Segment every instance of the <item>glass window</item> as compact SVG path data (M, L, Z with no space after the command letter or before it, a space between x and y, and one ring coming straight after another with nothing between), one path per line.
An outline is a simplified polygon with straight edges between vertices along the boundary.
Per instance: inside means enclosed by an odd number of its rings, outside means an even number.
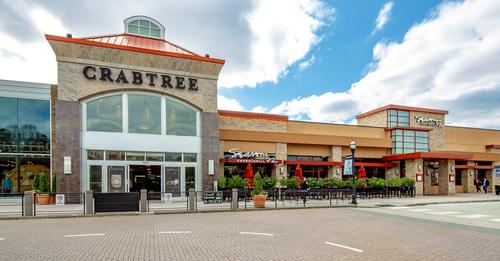
M109 160L125 160L125 152L121 151L106 151L106 159Z
M428 132L418 131L416 132L416 136L423 137L428 137Z
M129 94L128 97L129 133L161 134L161 98L159 97L145 95L133 94Z
M143 27L148 27L150 26L150 22L145 20L139 20L139 25Z
M52 182L50 179L50 156L32 156L20 156L19 167L19 180L20 188L19 192L29 191L37 189L43 192L50 192L50 183ZM37 175L39 179L45 180L48 187L40 186L38 188L34 187L34 180Z
M404 144L404 148L409 148L414 149L415 145L415 143L411 142L409 143L405 142Z
M158 38L161 37L161 34L159 29L151 29L151 36L158 37Z
M88 150L87 153L87 159L90 160L104 160L104 151L100 150Z
M163 161L164 159L164 153L158 152L146 152L146 161Z
M428 143L428 138L422 137L417 137L415 138L416 142L423 143Z
M17 152L18 150L16 137L17 135L18 120L17 115L18 115L17 106L17 98L12 98L0 97L0 152Z
M398 110L398 116L402 116L407 118L409 117L409 113L408 111Z
M17 156L12 156L0 155L0 193L14 193L19 191L18 188L19 183L18 183L17 160Z
M196 136L197 132L196 117L196 111L188 106L174 100L166 99L166 125L167 135L192 136Z
M90 168L90 190L92 190L94 192L102 192L102 166L98 165L91 165Z
M176 162L181 162L182 160L182 153L172 153L169 152L165 153L165 161Z
M413 137L409 137L405 136L404 139L405 142L414 142L415 140L415 138Z
M395 110L389 110L389 115L393 115L396 116L397 115L397 111Z
M422 143L417 143L416 146L416 148L421 149L428 149L428 144Z
M128 32L133 34L137 34L139 33L138 26L130 25L129 24L128 31Z
M404 132L404 136L408 136L413 137L415 136L415 132L410 130L405 130Z
M101 98L87 103L87 130L90 131L118 132L122 132L122 95L115 95Z
M183 154L184 156L184 162L196 162L196 153L185 153Z
M144 161L145 159L145 157L144 152L127 152L126 155L126 159L129 161Z

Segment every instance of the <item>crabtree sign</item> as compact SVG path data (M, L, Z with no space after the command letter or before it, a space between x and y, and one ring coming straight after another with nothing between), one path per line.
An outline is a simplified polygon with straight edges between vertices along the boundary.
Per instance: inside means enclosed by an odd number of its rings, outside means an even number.
M420 125L431 126L442 127L443 122L440 120L434 118L422 116L420 115L416 115L415 118L416 122L420 124Z

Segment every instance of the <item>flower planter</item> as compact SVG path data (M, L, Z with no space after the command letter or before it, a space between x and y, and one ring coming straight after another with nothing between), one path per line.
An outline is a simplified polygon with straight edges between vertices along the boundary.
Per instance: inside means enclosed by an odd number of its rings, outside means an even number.
M49 194L36 194L36 203L42 205L48 205L50 202L50 198L51 198Z
M252 197L253 201L253 204L255 208L265 208L265 204L267 197L267 195L256 195Z

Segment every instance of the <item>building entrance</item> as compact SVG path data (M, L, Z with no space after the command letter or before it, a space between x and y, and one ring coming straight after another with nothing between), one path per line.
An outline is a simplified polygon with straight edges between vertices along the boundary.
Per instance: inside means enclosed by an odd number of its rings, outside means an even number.
M149 192L161 192L161 165L130 165L129 168L130 192L140 192L141 189L145 189Z

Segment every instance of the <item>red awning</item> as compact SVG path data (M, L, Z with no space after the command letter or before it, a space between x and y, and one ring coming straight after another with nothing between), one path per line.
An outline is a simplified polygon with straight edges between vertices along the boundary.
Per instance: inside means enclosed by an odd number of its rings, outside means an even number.
M225 159L220 159L220 163L242 163L261 164L282 164L283 162L283 160L279 160L257 159L237 159L223 158Z

